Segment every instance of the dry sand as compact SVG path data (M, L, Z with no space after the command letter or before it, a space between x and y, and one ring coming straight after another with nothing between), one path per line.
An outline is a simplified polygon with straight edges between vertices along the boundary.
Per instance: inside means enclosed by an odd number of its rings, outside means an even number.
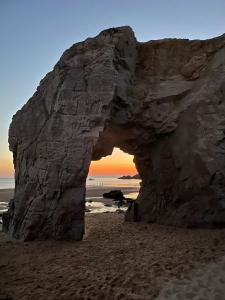
M86 233L82 242L58 242L54 241L36 242L22 242L10 239L6 234L0 232L0 299L30 299L35 300L54 299L132 299L154 299L159 296L161 300L166 295L170 292L170 299L200 299L183 296L180 298L175 296L177 292L176 286L183 277L205 267L207 263L216 261L225 254L225 229L214 230L198 229L182 229L152 224L130 223L125 223L123 214L113 213L106 213L102 214L94 214L86 216ZM171 286L170 282L175 282L169 292L167 286ZM203 299L215 299L204 297Z
M148 225L137 223L124 223L123 215L114 213L90 215L86 217L86 234L82 242L57 242L53 241L41 242L22 242L10 240L5 234L0 233L0 260L1 292L0 297L9 296L13 299L154 299L169 280L182 277L195 268L199 267L224 255L225 249L225 230L196 230L178 229L157 225Z
M205 266L199 269L195 270L189 274L185 278L178 280L179 279L172 280L161 290L159 295L156 300L193 300L225 300L225 256L216 262L210 262Z

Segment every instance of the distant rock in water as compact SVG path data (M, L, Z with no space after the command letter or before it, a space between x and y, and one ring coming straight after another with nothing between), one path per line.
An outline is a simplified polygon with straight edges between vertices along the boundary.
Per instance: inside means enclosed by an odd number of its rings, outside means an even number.
M13 154L15 170L15 194L7 213L3 215L3 228L13 237L24 240L43 240L48 239L63 240L82 240L85 228L85 201L86 183L90 162L111 154L115 146L134 156L134 162L141 177L142 183L137 201L127 213L127 219L145 222L153 222L186 227L225 227L225 48L225 35L207 40L167 39L138 42L131 28L126 26L105 30L95 37L75 44L64 53L51 72L46 75L29 101L14 115L9 131L9 146Z
M118 178L119 179L132 179L132 176L128 175L125 175Z
M119 179L140 179L140 178L139 174L137 174L133 176L129 175L125 175L118 178Z
M92 181L96 179L93 178L89 178L88 180Z

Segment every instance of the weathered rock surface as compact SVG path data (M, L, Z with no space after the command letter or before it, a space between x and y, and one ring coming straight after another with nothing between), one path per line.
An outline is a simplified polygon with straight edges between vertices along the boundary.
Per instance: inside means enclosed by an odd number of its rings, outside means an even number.
M80 240L84 232L85 183L90 161L111 154L114 146L134 155L134 160L142 181L136 212L139 220L147 222L157 222L180 226L225 226L225 45L225 36L203 41L198 40L168 39L143 43L137 42L132 31L128 26L103 31L96 37L74 45L64 53L52 72L48 73L33 96L13 118L9 133L9 144L14 156L16 186L15 195L7 215L4 219L4 228L14 237L26 240L39 239L69 239ZM132 220L132 209L126 219Z

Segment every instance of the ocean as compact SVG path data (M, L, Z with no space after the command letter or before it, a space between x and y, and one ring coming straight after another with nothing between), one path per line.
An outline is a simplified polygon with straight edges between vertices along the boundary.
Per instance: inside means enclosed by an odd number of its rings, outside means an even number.
M87 178L86 185L87 189L89 187L95 187L93 186L99 187L97 186L102 187L106 186L109 187L132 187L139 188L140 186L140 181L142 180L136 179L118 179L118 177L114 176L108 176L103 177L97 176L91 176Z
M140 180L136 179L119 179L116 177L110 176L106 177L94 176L90 176L92 177L88 177L86 183L87 188L90 187L102 187L106 186L111 187L135 187L139 188ZM10 189L15 187L15 183L14 178L0 178L0 189Z

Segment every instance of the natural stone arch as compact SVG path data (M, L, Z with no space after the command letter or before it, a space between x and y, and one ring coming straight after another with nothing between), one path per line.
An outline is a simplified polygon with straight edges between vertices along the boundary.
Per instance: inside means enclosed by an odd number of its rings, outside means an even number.
M122 27L103 31L96 37L74 45L65 52L54 68L41 82L35 94L13 118L9 133L9 144L14 157L15 175L15 196L10 203L10 208L3 221L4 227L13 237L26 240L39 239L82 239L84 227L85 184L90 161L109 154L115 146L135 156L135 163L142 180L142 184L138 200L138 220L148 222L156 222L181 226L223 226L225 218L224 179L225 151L225 103L225 36L205 41L195 41L171 39L138 43L130 27ZM132 219L132 208L127 215L128 221Z

